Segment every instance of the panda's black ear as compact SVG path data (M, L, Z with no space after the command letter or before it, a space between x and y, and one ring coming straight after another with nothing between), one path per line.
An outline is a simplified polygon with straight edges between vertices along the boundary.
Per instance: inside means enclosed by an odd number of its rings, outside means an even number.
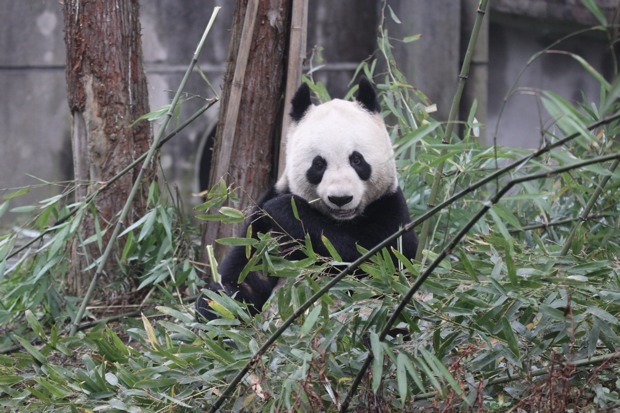
M295 94L291 102L292 104L292 109L290 115L293 120L297 121L297 122L301 120L307 110L312 104L310 96L310 88L306 83L302 83Z
M379 113L381 110L376 94L374 87L366 77L362 77L359 82L358 87L357 93L355 97L358 102L365 108L371 112Z

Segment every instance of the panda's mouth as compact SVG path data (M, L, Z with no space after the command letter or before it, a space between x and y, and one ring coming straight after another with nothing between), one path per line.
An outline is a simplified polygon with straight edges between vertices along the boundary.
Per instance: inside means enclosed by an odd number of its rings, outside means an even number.
M353 208L354 209L338 209L330 208L328 207L329 214L335 219L338 220L350 220L356 217L357 215L357 209Z

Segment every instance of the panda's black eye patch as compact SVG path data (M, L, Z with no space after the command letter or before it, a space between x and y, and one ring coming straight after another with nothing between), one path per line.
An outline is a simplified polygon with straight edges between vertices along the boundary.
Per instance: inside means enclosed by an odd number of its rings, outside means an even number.
M309 183L314 185L318 185L321 181L327 166L327 161L322 157L317 155L313 160L310 168L306 172L306 177Z
M354 151L349 157L349 161L351 165L361 180L365 181L369 179L371 175L372 170L371 166L367 163L362 154L356 151Z

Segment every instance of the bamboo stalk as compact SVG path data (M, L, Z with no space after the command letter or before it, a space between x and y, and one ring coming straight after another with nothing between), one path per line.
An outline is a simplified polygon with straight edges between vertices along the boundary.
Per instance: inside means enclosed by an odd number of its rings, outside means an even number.
M543 179L566 172L571 170L578 169L591 165L605 162L613 160L617 162L620 161L620 152L616 152L611 154L572 164L546 172L527 175L511 180L492 197L484 205L453 238L448 244L419 277L418 277L385 324L379 336L379 341L383 342L404 309L424 282L441 263L446 257L450 255L456 246L476 223L491 209L493 205L497 204L506 193L516 185L529 181ZM365 361L353 382L341 407L341 412L346 412L354 393L367 371L372 361L373 355L372 350L369 350Z
M104 252L100 259L99 264L71 327L70 336L74 336L80 323L88 303L93 293L99 277L101 275L122 227L125 219L131 207L133 199L141 184L141 181L147 166L151 161L156 151L168 125L173 116L183 91L186 83L190 76L197 61L208 34L221 7L215 7L210 20L196 49L189 65L165 116L164 121L151 147L147 153L142 166L137 176L131 191L123 208Z
M453 99L448 118L446 131L442 143L446 145L450 144L459 109L462 96L469 73L472 57L476 46L483 20L487 10L488 0L480 0L475 21L459 76L456 93ZM441 161L434 176L427 204L429 208L433 207L437 201L439 190L439 186L442 179L445 161ZM423 251L427 244L430 233L430 229L432 222L429 220L424 223L419 234L419 240L418 249L416 253L416 259L421 261ZM443 157L447 151L443 148L440 153L439 157Z

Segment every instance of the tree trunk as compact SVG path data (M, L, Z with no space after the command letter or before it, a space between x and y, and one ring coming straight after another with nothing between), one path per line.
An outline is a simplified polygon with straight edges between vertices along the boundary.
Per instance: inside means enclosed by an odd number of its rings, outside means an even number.
M284 92L285 93L287 45L290 30L291 0L238 0L234 12L227 67L223 91L210 178L211 186L223 179L237 189L240 209L251 206L259 196L273 181L275 177ZM217 222L209 222L203 232L203 247L219 238L233 236L234 228L230 225L221 225ZM223 253L215 244L216 257L221 257Z
M73 117L72 140L75 178L77 186L76 197L79 202L102 183L109 180L128 164L148 149L152 141L150 125L146 121L130 126L138 117L148 112L148 94L146 78L143 68L138 0L119 1L99 0L64 0L64 7L67 60L66 70L69 106ZM95 216L88 214L83 218L80 235L83 241L95 232L95 219L103 229L113 225L118 214L124 205L139 170L135 169L124 176L97 197L94 201ZM96 242L85 246L76 240L72 248L70 270L66 289L68 293L80 296L84 294L89 284L93 272L84 269L103 253ZM133 213L128 216L128 224L144 214L148 185L155 175L153 166L145 176L142 193L136 195L133 206ZM107 285L104 301L110 302L115 292L109 289L110 282L120 280L115 259L111 257L99 285ZM103 237L103 249L109 238Z

